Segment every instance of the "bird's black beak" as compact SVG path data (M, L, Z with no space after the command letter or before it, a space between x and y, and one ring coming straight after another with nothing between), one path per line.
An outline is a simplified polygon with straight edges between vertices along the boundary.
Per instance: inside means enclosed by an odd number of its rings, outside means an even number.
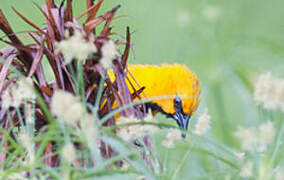
M175 119L178 125L182 132L182 137L185 138L186 136L186 130L187 132L190 116L191 118L190 114L185 114L182 107L182 99L177 95L174 99L174 105L175 113L172 114L170 113L165 112L160 106L154 103L146 103L146 107L147 109L150 108L151 110L160 112L165 115L169 118L171 118Z
M182 131L182 137L185 138L186 136L186 130L187 132L190 116L191 115L185 115L184 113L180 112L175 112L173 115L173 117L176 121L178 125Z
M174 100L174 107L176 112L173 114L172 115L172 116L176 121L178 125L182 131L182 137L185 138L186 136L186 130L187 132L190 117L189 113L188 115L184 114L182 107L182 99L178 96L176 96Z

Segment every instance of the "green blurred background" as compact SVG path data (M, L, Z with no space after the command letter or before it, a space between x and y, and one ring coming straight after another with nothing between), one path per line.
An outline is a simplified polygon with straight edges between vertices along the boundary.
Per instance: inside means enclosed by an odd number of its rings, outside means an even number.
M109 0L105 0L99 14L103 13L116 5L121 4L121 8L118 12L119 17L113 23L113 32L117 32L121 35L125 35L126 26L131 26L133 49L128 63L158 64L165 63L183 63L189 66L200 78L202 82L202 95L201 106L190 123L194 124L196 119L207 106L212 117L212 129L209 136L238 150L239 144L233 135L238 126L255 126L260 123L258 108L254 103L252 96L254 80L259 73L270 71L277 76L283 77L284 73L284 0L278 0L199 0ZM37 8L33 5L31 0L0 0L0 7L4 12L15 31L20 32L27 29L32 30L32 28L25 24L12 10L12 6L39 25L44 24L44 19ZM181 154L188 150L185 149L171 151L169 158L169 166L175 167L180 162ZM209 173L213 170L199 167L191 168L190 163L183 166L184 171L192 169L191 174L193 176L199 172ZM76 16L85 8L85 0L74 0ZM180 175L184 173L179 173L176 178L187 179ZM211 160L203 160L206 165ZM4 47L4 43L0 42L0 47ZM43 4L42 0L35 3ZM115 36L118 40L121 37Z

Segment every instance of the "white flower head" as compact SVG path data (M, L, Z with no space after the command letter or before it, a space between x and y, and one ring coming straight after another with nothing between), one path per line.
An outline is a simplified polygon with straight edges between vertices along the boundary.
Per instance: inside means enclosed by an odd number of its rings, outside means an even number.
M36 96L33 90L33 80L30 78L24 78L26 79L21 79L14 84L13 83L12 87L4 91L2 97L2 106L5 108L14 107L16 108L20 106L20 104L24 103L26 101L30 101L34 102Z
M143 133L141 134L145 133L143 134L149 134L154 132L158 130L158 128L154 125L148 125L146 124L142 126L144 127L140 129L143 129ZM156 122L156 120L152 114L152 112L150 112L141 120L147 123L152 123Z
M128 141L134 138L131 132L131 131L128 130L128 128L120 128L118 132L117 130L117 135L121 138L126 141Z
M257 140L258 140L254 130L250 128L238 128L238 129L235 133L235 135L239 140L241 143L241 145L242 149L247 151L251 152L253 151L257 144Z
M203 9L202 14L205 18L211 22L215 22L218 18L220 14L220 13L219 9L215 6L211 6L213 5L209 6L208 6Z
M56 44L55 49L55 53L57 53L57 55L60 51L64 57L64 60L65 64L69 64L72 60L72 59L76 59L85 63L85 62L89 55L98 51L94 43L94 36L92 35L86 38L86 34L77 30L76 29L73 36L66 35L66 39L61 41Z
M259 126L259 142L261 146L266 146L272 142L275 136L275 130L272 122L271 121L267 121L269 122L264 123Z
M252 152L255 150L257 150L260 152L264 152L269 144L274 140L275 134L275 130L272 122L270 121L267 122L262 124L256 129L250 128L238 128L238 129L235 133L235 135L239 140L241 142L241 146L243 150L247 151Z
M254 96L254 100L259 104L263 104L264 108L271 110L277 108L279 104L279 100L277 96L278 96L279 93L277 93L278 85L279 80L275 78L270 74L272 73L263 73L265 74L261 74L258 78L255 85Z
M284 180L284 171L278 171L275 175L275 180Z
M243 152L236 152L235 155L240 161L243 161L245 156L245 153Z
M259 104L264 103L267 98L267 92L270 87L270 85L272 81L272 77L271 73L266 73L259 75L259 76L256 81L255 85L254 96L254 100Z
M162 145L168 148L172 148L174 147L174 143L176 140L180 140L181 138L181 131L177 129L173 129L175 130L171 130L170 133L169 131L166 137L167 138L162 141Z
M247 178L252 177L253 173L253 164L252 162L248 162L246 163L245 163L243 167L242 167L239 175L244 178Z
M93 115L89 114L85 114L83 118L80 121L80 126L82 131L85 135L85 136L87 143L91 142L95 140L96 140L96 139L98 135L98 129L94 118Z
M20 141L20 142L27 151L27 162L29 165L33 165L35 161L34 148L34 144L30 138L26 133L22 132L20 132L18 137Z
M152 125L143 124L145 125L139 124L135 125L133 125L125 126L119 129L118 133L117 131L118 136L119 136L126 141L140 137L155 132L157 129L158 128ZM155 120L151 114L147 114L142 120L135 117L121 117L117 120L117 124L132 123L147 122L154 122Z
M200 116L196 124L195 123L195 128L194 133L198 135L203 135L210 129L210 125L211 117L212 116L208 115L208 109L205 109L204 113Z
M183 28L184 27L188 26L189 22L190 24L191 18L189 11L187 10L181 9L183 10L178 11L176 17L177 22L178 26Z
M263 103L264 108L269 110L273 110L277 108L279 105L279 100L277 96L278 84L278 80L274 79L272 79L271 83L270 81L270 86L267 90L267 95L265 101Z
M129 163L128 163L124 161L121 167L121 170L124 171L128 171L129 167L130 167Z
M155 122L156 121L153 115L152 116L152 112L151 111L147 114L146 115L143 119L143 121L148 122Z
M117 132L118 136L125 140L126 141L130 141L128 140L132 139L136 138L136 136L134 132L131 130L134 129L130 126L128 126L120 128ZM130 123L139 122L139 121L140 120L135 117L124 117L122 116L118 118L116 122L117 122L118 125L126 123Z
M277 94L276 96L279 102L279 106L282 112L284 112L284 79L280 79L282 80L279 80L278 85L276 86L278 86L277 90Z
M76 152L74 147L72 143L69 143L63 147L61 152L62 154L62 156L65 160L66 161L70 163L72 163L75 159L76 161Z
M255 84L254 99L257 104L262 104L265 109L272 110L279 108L284 112L284 79L282 79L276 78L271 75L271 73L265 73L260 75L259 76Z
M33 91L33 80L30 78L23 78L25 79L20 79L20 81L18 83L18 90L14 93L17 93L17 96L21 96L23 98L21 99L30 100L34 100L36 97L34 92Z
M59 90L60 91L55 91L53 97L52 95L51 104L51 110L53 114L59 117L63 118L64 121L68 124L72 126L76 126L76 125L82 117L84 114L85 110L83 106L79 100L73 95L70 93L65 91Z
M10 107L15 107L17 108L20 104L21 103L14 100L10 90L8 89L4 91L1 98L2 98L2 107L8 109Z
M112 61L116 58L118 54L118 50L115 44L112 40L107 41L105 44L104 43L101 49L102 53L102 57L100 61L100 62L104 69L110 69L112 66Z

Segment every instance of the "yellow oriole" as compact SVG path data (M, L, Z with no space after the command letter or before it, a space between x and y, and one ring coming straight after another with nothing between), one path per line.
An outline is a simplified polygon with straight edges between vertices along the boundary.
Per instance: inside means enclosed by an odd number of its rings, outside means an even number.
M150 103L146 103L146 107L151 109L153 113L160 112L174 119L177 123L180 128L184 130L187 130L190 117L193 115L199 104L199 98L201 86L198 78L186 65L176 64L168 65L170 64L156 65L145 65L131 64L127 66L130 73L127 73L128 78L133 86L138 89L144 86L145 87L144 91L143 91L147 98L151 98L155 99ZM112 82L115 78L113 72L109 70L108 74ZM131 93L133 92L132 87L130 87L129 81L127 84ZM158 98L162 96L167 96L170 98ZM131 77L133 76L135 80Z

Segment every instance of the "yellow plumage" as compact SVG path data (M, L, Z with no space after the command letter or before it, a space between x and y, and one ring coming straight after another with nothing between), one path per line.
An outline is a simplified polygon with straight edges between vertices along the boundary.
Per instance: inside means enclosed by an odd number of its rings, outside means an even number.
M199 104L200 87L200 82L196 75L189 69L184 65L179 64L175 64L169 65L170 64L156 65L138 65L132 64L128 65L128 69L135 79L133 80L132 76L127 72L127 76L136 89L144 86L145 88L144 93L146 98L153 98L163 96L172 95L172 98L164 99L159 99L151 101L155 103L163 109L166 113L173 114L175 113L174 102L174 98L177 94L182 100L182 107L184 114L192 116ZM115 77L112 71L108 71L111 81L114 81ZM128 86L131 92L133 91L128 82ZM138 82L136 84L135 80Z

